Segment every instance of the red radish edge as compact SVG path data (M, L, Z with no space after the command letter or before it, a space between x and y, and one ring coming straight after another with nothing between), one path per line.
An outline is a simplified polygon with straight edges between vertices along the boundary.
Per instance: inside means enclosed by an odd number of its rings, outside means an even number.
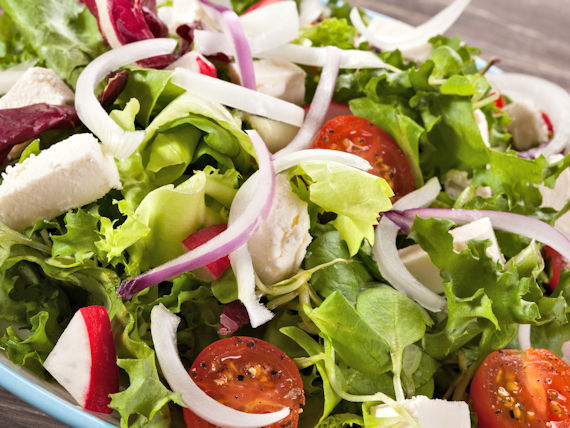
M90 376L91 380L97 379L97 382L91 381L85 399L84 408L91 411L110 414L114 411L108 407L111 401L110 394L119 392L119 372L116 360L116 350L110 320L107 312L105 308L101 306L91 306L80 309L81 314L84 319L88 334L91 354L91 371Z
M190 251L198 247L224 231L228 228L226 224L218 224L206 227L195 232L188 236L183 242L185 248ZM197 276L197 277L206 281L212 281L219 278L227 269L230 264L229 256L224 256L192 272Z

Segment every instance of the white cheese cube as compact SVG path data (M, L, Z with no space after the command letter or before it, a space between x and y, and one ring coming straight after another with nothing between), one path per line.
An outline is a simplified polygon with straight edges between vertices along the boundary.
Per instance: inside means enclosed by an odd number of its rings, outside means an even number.
M287 278L297 272L302 262L311 239L309 232L310 221L306 203L293 193L287 179L279 174L276 178L276 189L275 196L271 210L267 218L255 233L249 238L248 246L256 273L264 283L271 284Z
M567 168L564 172L562 172L556 181L553 189L540 185L539 189L542 195L543 200L541 206L546 207L551 207L559 211L570 199L570 169ZM570 212L568 212L561 217L557 219L554 226L569 238L570 238ZM562 159L563 155L553 155L548 159L550 163L554 163Z
M112 188L120 189L121 185L118 171L112 156L103 153L102 147L91 134L77 134L43 151L38 155L28 158L22 163L6 169L0 189L0 220L10 227L19 230L29 227L37 220L49 220L73 208L79 207L101 198Z
M0 109L6 109L23 107L29 105L43 103L58 105L68 104L71 105L74 103L74 94L71 90L53 70L40 67L31 67L22 75L10 89L0 100Z
M566 363L570 365L570 341L565 341L567 342L564 342L561 348L561 350L563 354L563 359Z
M469 407L466 402L460 401L449 401L437 399L430 399L425 396L416 396L410 399L404 400L403 405L416 420L419 424L421 428L470 428L471 426ZM376 417L383 418L396 417L398 414L387 405L379 405L370 410ZM393 428L411 428L411 425L406 422L402 422Z
M282 60L266 59L253 61L257 89L259 92L299 105L303 104L305 95L305 71L298 66L291 62ZM230 75L233 82L238 83L242 82L236 65L232 64L230 68Z
M518 150L526 150L537 144L541 144L548 141L548 129L537 107L529 100L518 100L506 106L503 109L513 121L506 127L512 136L514 148Z
M428 254L417 244L415 244L398 251L400 257L406 267L415 278L431 290L437 293L443 292L442 281L439 270L431 261ZM459 251L467 249L467 241L472 240L482 240L489 239L492 243L486 250L487 256L496 262L504 263L504 258L500 250L493 230L491 221L487 218L484 218L450 230L453 240L454 250Z

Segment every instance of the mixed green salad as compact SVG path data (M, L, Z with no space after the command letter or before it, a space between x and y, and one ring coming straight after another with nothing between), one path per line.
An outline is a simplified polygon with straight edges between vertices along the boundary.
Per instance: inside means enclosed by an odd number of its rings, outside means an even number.
M567 93L547 82L532 81L538 92L556 94L559 111L548 111L540 99L520 100L529 77L508 74L495 80L479 62L480 51L442 33L470 2L458 0L421 27L411 27L372 17L344 2L232 0L231 5L206 1L155 1L0 0L0 77L6 94L0 115L0 348L12 362L49 381L54 376L44 364L77 311L90 306L104 306L111 324L121 384L107 403L124 426L210 426L185 397L185 390L171 384L157 345L158 308L176 315L174 342L185 369L207 393L221 402L240 387L215 378L209 390L195 372L207 354L222 353L221 337L236 336L231 345L244 354L268 341L284 360L293 359L302 385L285 392L281 406L290 406L287 422L270 426L329 427L463 426L440 410L440 422L428 421L411 401L414 396L466 402L467 423L479 427L570 426L570 369L560 358L568 358L570 291L568 224L570 145ZM9 104L10 88L39 66L52 71L76 97L62 102L32 101L37 81L27 82L31 101ZM558 373L540 372L555 386L542 388L560 408L541 409L544 398L525 384L525 367L535 361L550 361ZM247 366L254 392L240 389L240 402L268 400L268 407L250 407L252 414L278 411L279 399L269 395L281 385L278 380L263 388ZM88 166L74 159L72 143L97 137L103 169L84 179ZM497 350L520 362L504 368L514 376L513 401L476 405L505 391ZM488 371L494 379L482 381Z

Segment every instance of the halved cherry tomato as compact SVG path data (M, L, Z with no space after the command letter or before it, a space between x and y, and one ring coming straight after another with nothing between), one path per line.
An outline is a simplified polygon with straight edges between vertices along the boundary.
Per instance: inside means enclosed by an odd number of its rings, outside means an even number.
M531 348L526 351L512 350L502 350L491 353L477 370L470 387L470 395L473 409L477 415L479 428L566 428L570 427L570 367L560 358L548 350Z
M255 338L235 336L217 341L207 347L198 355L189 372L195 383L210 396L220 402L237 410L253 413L265 413L277 411L286 406L291 409L288 417L270 426L272 428L297 427L300 406L305 402L303 387L299 372L292 360L275 346ZM210 428L215 426L200 418L188 409L184 409L184 418L188 428Z
M333 118L324 125L314 139L312 144L313 148L320 148L337 150L355 154L369 161L373 168L369 172L385 179L394 191L396 199L414 190L414 180L411 167L405 155L391 136L375 124L361 117L344 115Z
M264 6L281 1L282 0L261 0L255 3L243 12L243 14L246 14Z
M502 109L504 108L506 104L505 103L504 98L501 94L494 102L495 106L500 109ZM491 94L492 96L492 93Z
M542 251L544 259L548 262L551 270L550 280L548 284L553 291L557 286L559 282L560 276L563 268L570 270L570 263L559 253L550 247L548 246L544 246Z

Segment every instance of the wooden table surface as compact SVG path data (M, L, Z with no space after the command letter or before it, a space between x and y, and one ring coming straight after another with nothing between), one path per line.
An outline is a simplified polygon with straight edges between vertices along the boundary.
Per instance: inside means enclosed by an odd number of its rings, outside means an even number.
M541 76L559 84L570 92L570 30L568 26L570 22L570 2L565 0L473 0L465 12L447 34L456 35L469 44L481 48L485 59L496 57L500 59L500 67L507 71L527 73ZM448 4L450 0L353 0L355 4L373 9L414 25L421 23ZM2 419L0 426L13 428L46 427L59 427L63 425L0 388L0 412Z

